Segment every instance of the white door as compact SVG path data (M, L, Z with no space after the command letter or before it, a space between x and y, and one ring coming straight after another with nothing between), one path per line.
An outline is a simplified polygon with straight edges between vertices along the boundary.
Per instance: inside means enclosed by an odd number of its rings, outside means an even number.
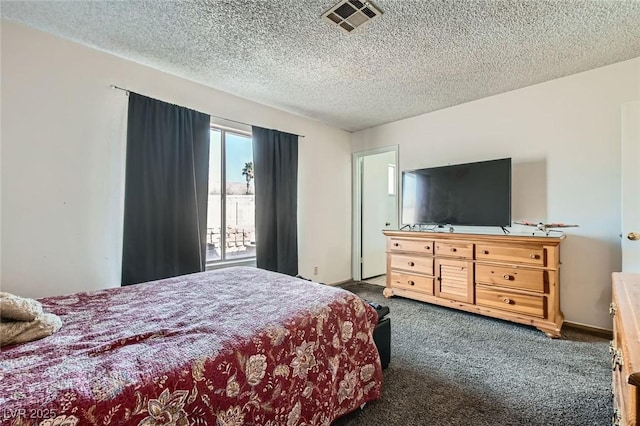
M621 134L622 140L621 144L622 162L622 234L622 271L640 273L640 100L622 104L622 130Z
M393 151L363 156L362 163L361 195L362 199L361 209L362 223L361 228L362 236L361 241L362 249L361 278L366 279L386 273L386 242L385 237L382 233L383 229L397 229L396 158L396 153Z

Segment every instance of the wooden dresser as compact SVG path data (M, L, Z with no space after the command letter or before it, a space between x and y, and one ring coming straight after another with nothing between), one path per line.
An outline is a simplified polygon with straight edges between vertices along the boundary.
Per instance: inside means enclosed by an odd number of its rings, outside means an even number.
M401 231L383 231L387 239L387 280L384 294L387 298L396 295L524 324L533 325L551 337L559 337L564 317L560 310L559 279L559 247L563 237L544 237Z
M609 313L613 315L613 328L614 338L610 346L613 373L612 386L614 398L613 404L614 406L613 425L637 425L639 414L640 360L640 333L638 319L640 312L640 274L620 273L612 273L612 301Z

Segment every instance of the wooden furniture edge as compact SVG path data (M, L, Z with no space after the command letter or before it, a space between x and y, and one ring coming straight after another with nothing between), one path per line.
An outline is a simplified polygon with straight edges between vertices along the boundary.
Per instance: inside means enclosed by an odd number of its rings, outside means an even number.
M615 316L624 315L618 323L619 329L617 330L618 334L625 336L627 340L635 342L640 341L640 333L637 327L638 323L638 314L640 314L633 306L632 301L635 300L640 303L638 297L640 294L640 288L636 296L636 300L629 292L630 288L628 284L624 283L623 277L628 274L613 271L612 276L614 287L612 291L612 296L617 295L615 301L617 304L615 311ZM620 350L622 351L624 361L628 366L630 373L627 378L627 382L635 386L640 386L640 353L630 352L627 345L621 345ZM631 330L627 330L627 325L636 324L636 328Z
M389 237L416 238L425 239L425 237L430 235L437 236L438 239L457 240L467 240L471 239L479 241L503 242L506 236L511 242L534 243L544 243L547 245L559 245L562 240L567 237L565 235L559 236L540 236L520 235L506 234L456 233L413 231L382 230L383 234Z

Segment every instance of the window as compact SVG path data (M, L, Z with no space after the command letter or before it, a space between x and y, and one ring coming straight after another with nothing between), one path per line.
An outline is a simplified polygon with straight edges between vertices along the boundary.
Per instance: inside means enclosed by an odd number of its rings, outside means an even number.
M209 177L209 189L207 219L207 262L213 262L251 258L255 257L255 202L252 141L251 134L212 126L210 142Z

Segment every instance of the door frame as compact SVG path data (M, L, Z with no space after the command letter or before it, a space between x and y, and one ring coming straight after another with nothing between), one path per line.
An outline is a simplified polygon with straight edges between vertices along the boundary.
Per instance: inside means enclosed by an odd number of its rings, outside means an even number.
M398 165L399 159L399 145L394 145L385 147L362 151L352 153L352 191L353 195L352 200L352 279L359 282L362 278L362 207L362 181L363 161L364 157L390 152L395 153L395 168L396 174L395 178L396 194L396 223L390 226L398 227L400 208L400 196L399 169Z
M640 273L640 241L630 241L627 236L631 232L640 232L640 223L637 219L637 213L640 209L640 202L637 197L628 195L635 194L640 180L640 172L637 168L636 160L640 155L640 133L637 127L640 123L640 99L622 103L621 108L621 166L620 170L621 186L621 247L621 272Z

